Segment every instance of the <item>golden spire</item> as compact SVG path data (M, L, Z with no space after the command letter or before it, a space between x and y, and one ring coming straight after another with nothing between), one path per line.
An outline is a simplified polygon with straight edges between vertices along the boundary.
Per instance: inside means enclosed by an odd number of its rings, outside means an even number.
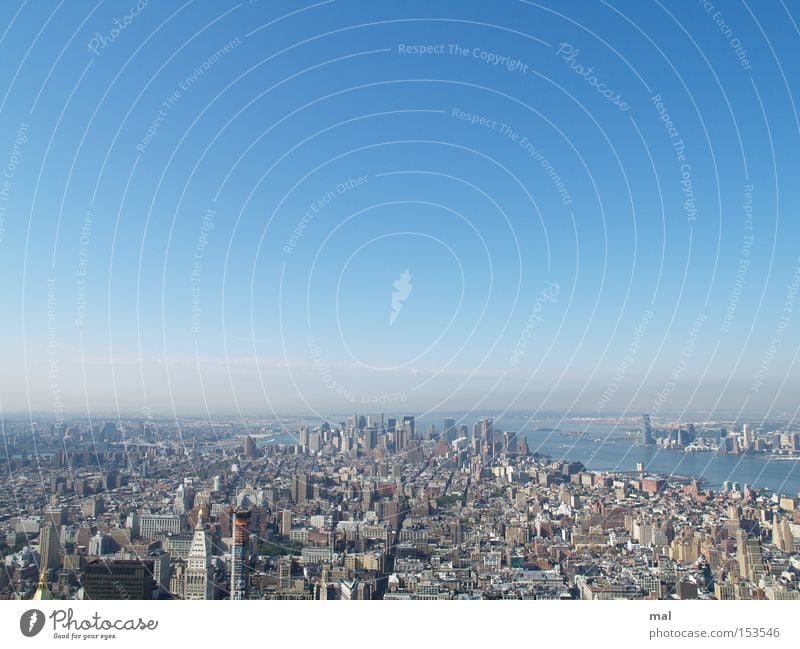
M52 596L47 586L46 570L41 570L39 580L35 591L32 597L32 600L52 600Z
M200 505L198 513L197 522L197 526L201 527L204 525L205 521L207 515L205 510L206 506L205 502Z

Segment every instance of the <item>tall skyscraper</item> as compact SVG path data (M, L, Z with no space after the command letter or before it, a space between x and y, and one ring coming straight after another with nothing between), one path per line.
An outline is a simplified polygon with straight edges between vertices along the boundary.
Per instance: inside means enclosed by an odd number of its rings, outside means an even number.
M299 441L300 445L303 450L307 450L309 443L309 430L308 426L301 426L300 431L300 436Z
M234 514L233 544L231 570L231 600L244 600L249 599L249 559L249 524L252 512L246 510L238 509Z
M298 505L303 504L308 500L308 478L306 473L296 473L292 480L292 490L291 488L293 502Z
M364 430L364 446L365 450L371 450L377 448L378 432L378 428L369 426Z
M281 512L280 521L280 532L281 536L285 537L289 537L290 533L292 529L292 514L291 510L285 510Z
M517 453L517 444L518 434L514 432L503 432L503 450L509 453Z
M492 428L493 422L491 418L481 418L475 423L474 432L476 438L485 442L491 443L492 439Z
M790 553L794 551L794 538L788 518L781 517L773 522L773 544L782 551Z
M492 418L481 418L474 424L473 431L474 438L479 444L478 448L481 449L481 454L484 456L484 460L495 456L493 422Z
M261 456L260 450L258 448L255 440L251 435L246 435L244 441L244 454L246 458L251 459L255 459Z
M455 426L455 419L451 418L444 418L443 423L443 439L448 442L453 442L456 438L457 432Z
M411 426L403 424L403 425L398 424L395 429L394 436L394 440L395 450L398 452L404 451L408 448L409 438L408 432Z
M737 558L740 571L740 575L752 581L757 583L761 575L765 572L760 539L753 537L749 537L746 530L740 529L736 531Z
M52 523L48 523L42 529L40 533L40 571L45 572L59 567L61 563L60 558L60 548L61 546L58 529Z
M743 424L743 451L747 452L751 451L753 446L754 438L752 431L749 424Z
M201 508L187 560L184 594L186 600L212 600L214 595L213 572L211 561L210 542L205 526L204 510Z
M640 438L641 443L645 445L655 445L655 440L653 434L651 422L651 418L649 414L642 414L642 422Z

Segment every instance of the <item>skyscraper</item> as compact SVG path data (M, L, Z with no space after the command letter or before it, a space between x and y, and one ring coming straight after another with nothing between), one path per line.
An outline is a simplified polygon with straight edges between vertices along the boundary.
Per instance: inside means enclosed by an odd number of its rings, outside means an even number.
M372 426L368 426L364 431L363 445L365 450L371 450L377 447L378 433L378 429Z
M60 563L60 551L61 543L60 543L58 530L52 523L48 523L42 529L40 535L40 571L45 572L59 567Z
M187 600L212 600L214 593L213 576L210 552L210 542L205 526L204 512L201 508L187 560L184 595Z
M448 442L455 441L457 432L455 426L455 419L451 418L444 418L443 423L443 439Z
M249 523L251 516L251 511L237 509L234 514L233 544L231 570L231 600L244 600L249 599Z
M752 448L754 441L752 431L749 424L743 424L743 452L749 452Z
M514 432L503 432L503 445L502 450L508 453L517 453L517 440L518 434Z
M475 437L483 442L492 443L493 431L493 420L490 418L480 418L475 424L474 431Z
M490 418L482 418L474 424L473 430L474 438L479 444L478 448L482 449L481 453L485 455L484 460L494 456L495 452L493 434L493 420Z
M299 441L300 445L303 450L307 450L309 443L309 430L308 426L301 426L300 431L300 436Z
M737 558L739 565L740 575L752 581L757 583L761 575L765 570L763 562L762 552L760 539L753 537L749 537L747 531L743 529L738 529L736 533Z
M170 557L169 553L162 550L152 551L148 556L148 560L154 561L153 574L155 583L165 591L169 591L170 583L169 584L170 572Z
M280 532L281 536L285 537L289 537L290 533L292 529L292 514L291 510L285 510L281 512L280 521Z
M292 490L291 488L293 502L298 505L303 504L308 500L308 476L304 473L296 473L292 480Z
M255 459L261 456L261 454L257 446L255 439L251 435L246 435L244 441L244 454L246 458L251 459Z
M643 445L655 445L655 440L653 434L651 422L651 418L649 414L642 414L642 422L640 440Z
M408 432L409 426L398 424L395 429L394 440L395 450L399 452L407 449L409 437Z

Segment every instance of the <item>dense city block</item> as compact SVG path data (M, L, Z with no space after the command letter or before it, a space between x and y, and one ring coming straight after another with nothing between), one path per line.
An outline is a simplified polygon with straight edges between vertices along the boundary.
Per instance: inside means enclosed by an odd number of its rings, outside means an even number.
M547 456L530 447L526 431L508 432L489 416L467 424L453 417L420 431L414 416L386 417L382 414L309 424L303 420L147 419L60 423L5 421L0 475L1 599L396 599L800 599L800 509L797 496L728 480L713 490L701 476L654 473L640 463L634 471L589 471L580 460ZM766 461L797 461L798 432L785 428L686 425L659 429L645 414L631 432L637 446L652 446L664 453L763 454ZM551 435L576 436L554 429Z

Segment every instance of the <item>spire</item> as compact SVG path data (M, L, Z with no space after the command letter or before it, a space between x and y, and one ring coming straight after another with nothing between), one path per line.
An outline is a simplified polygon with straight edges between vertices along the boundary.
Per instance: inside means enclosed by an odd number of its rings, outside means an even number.
M194 600L208 600L213 599L213 570L211 560L211 550L207 533L202 525L198 524L195 528L193 539L187 559L185 575L185 599Z
M200 506L198 513L196 527L203 529L206 522L207 517L206 508L206 504L204 501Z
M41 570L39 580L36 589L31 599L34 600L52 600L53 598L47 586L46 570Z

